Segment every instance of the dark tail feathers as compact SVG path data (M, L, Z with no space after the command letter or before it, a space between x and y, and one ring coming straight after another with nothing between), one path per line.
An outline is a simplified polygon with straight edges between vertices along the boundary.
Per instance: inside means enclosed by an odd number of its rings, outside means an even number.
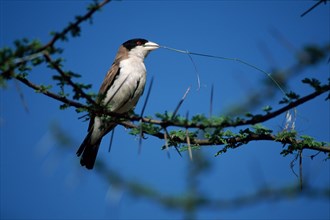
M83 166L86 166L87 169L93 169L98 151L100 144L102 139L101 139L94 144L91 144L91 132L90 131L80 146L76 154L77 154L78 157L81 156L80 164Z

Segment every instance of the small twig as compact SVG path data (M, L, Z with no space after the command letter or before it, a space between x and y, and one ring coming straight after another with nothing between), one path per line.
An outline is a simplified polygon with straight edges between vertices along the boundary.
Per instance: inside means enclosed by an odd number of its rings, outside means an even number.
M200 78L198 68L197 70L197 66L194 61L192 57L188 52L187 54L190 59L190 60L192 63L194 67L195 72L197 77L197 91L200 90L201 86Z
M286 96L286 93L280 84L272 77L271 73L269 73L266 71L258 67L243 60L238 58L234 58L219 56L212 55L199 53L193 52L186 50L181 50L165 46L159 46L162 48L185 54L199 56L211 58L224 60L235 61L239 63L243 64L252 68L268 76L276 86L280 89L282 93Z
M33 83L27 79L20 76L16 76L16 79L20 81L27 86L49 97L59 101L63 103L76 108L80 108L89 109L89 107L85 105L80 103L66 98L66 97L58 95L54 93L47 90L45 90L40 86Z
M187 50L181 50L165 46L161 46L159 47L163 48L177 52L181 53L188 54L191 60L192 60L191 56L189 55L193 55L211 58L224 60L235 61L239 63L243 64L256 70L266 75L278 88L283 94L286 98L287 96L287 94L281 85L275 79L270 73L258 67L243 60L238 58L234 58L219 56L212 55L199 53L193 52L191 52ZM193 63L195 67L195 63L193 61Z

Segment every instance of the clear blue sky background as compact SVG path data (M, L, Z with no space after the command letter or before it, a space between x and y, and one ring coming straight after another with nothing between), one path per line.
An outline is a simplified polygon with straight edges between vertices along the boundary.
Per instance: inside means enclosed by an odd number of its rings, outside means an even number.
M160 44L186 50L228 57L237 57L266 70L275 66L285 69L295 63L298 50L307 43L329 44L329 4L320 6L301 19L300 14L313 5L314 1L123 1L110 3L93 17L93 24L83 23L81 37L58 44L64 48L65 70L71 70L82 75L81 81L93 84L92 91L97 92L105 74L112 62L119 45L128 39L142 37ZM34 92L23 85L10 81L6 89L1 89L0 127L1 161L1 191L0 209L2 219L98 219L107 218L130 219L178 219L183 217L182 212L164 208L146 199L131 198L125 189L117 190L97 173L80 167L75 151L86 134L87 123L83 123L73 109L59 111L59 103ZM266 75L236 62L193 57L201 78L201 89L197 92L197 81L194 67L187 56L160 48L150 54L146 61L149 81L154 76L154 85L145 115L152 115L157 112L172 111L188 87L193 86L180 111L183 115L189 110L190 115L198 113L208 114L211 84L215 86L214 114L219 115L233 104L244 102L250 91L258 88ZM213 198L229 199L253 193L262 186L279 187L298 182L290 167L293 156L283 158L280 154L282 145L265 142L254 142L218 157L212 157L220 147L209 147L201 151L212 163L212 170L201 177L200 182L201 191ZM140 181L157 189L165 194L179 195L185 191L185 182L189 158L186 152L181 159L174 149L170 149L171 159L159 148L165 143L150 136L143 144L142 153L138 154L138 141L120 126L117 131L111 152L107 152L109 137L104 138L98 159L104 160L107 166L118 171L127 179ZM46 42L50 39L50 32L60 30L77 15L84 14L89 1L0 1L0 47L13 45L13 40L25 37ZM330 219L329 200L299 197L290 200L265 201L241 208L218 210L203 209L198 212L197 218L272 219ZM301 134L308 134L320 140L329 142L329 102L324 102L324 95L299 108L295 129ZM325 155L321 154L311 161L307 156L314 153L306 151L303 163L304 176L313 187L328 187L330 182L329 161L324 161ZM329 64L325 61L314 68L309 68L290 81L290 89L304 95L313 91L301 82L301 78L314 77L325 81L329 76ZM61 149L50 129L54 122L77 142L69 150ZM45 68L38 68L29 75L35 83L50 84L53 72ZM276 131L280 131L284 119L284 114L265 124ZM288 42L287 46L272 35L274 29L278 30ZM281 96L280 91L274 99L268 100L263 104L276 107ZM24 95L29 112L25 112L18 90ZM272 58L268 58L259 46L266 45ZM140 112L142 105L140 101L135 111ZM255 113L261 112L257 106Z

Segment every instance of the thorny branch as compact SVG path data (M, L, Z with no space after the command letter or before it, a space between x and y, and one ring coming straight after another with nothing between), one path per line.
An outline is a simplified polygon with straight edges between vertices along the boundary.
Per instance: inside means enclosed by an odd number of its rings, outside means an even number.
M330 85L326 85L314 92L289 103L283 107L272 112L268 112L263 115L257 115L247 120L242 119L229 121L225 121L221 123L202 124L194 123L187 120L182 121L172 120L159 120L148 117L143 117L136 115L123 115L111 112L101 106L94 105L88 106L51 92L47 90L42 89L42 87L37 85L22 77L17 77L17 79L29 87L47 96L73 107L84 109L93 114L114 117L111 119L128 128L141 130L138 125L133 124L133 122L141 122L159 126L163 128L173 127L189 129L198 129L203 130L208 128L221 129L232 127L236 127L248 125L252 125L267 121L276 117L283 113L317 97L329 91L330 91ZM295 139L289 138L279 140L274 134L250 134L244 138L236 137L229 138L222 140L199 139L191 138L189 144L202 146L211 145L219 145L239 143L246 143L253 141L263 140L280 142L284 144L298 144L301 142ZM330 146L316 146L306 145L301 147L303 149L307 149L330 153ZM166 135L161 132L148 132L148 130L142 130L142 133L156 137L160 139L164 139ZM186 143L186 139L181 139L175 138L175 141L179 143ZM83 97L89 96L82 91L81 91Z
M27 86L33 89L37 92L39 92L49 97L73 107L78 108L86 108L87 106L78 102L74 101L69 99L64 96L61 96L57 94L44 89L40 86L36 84L33 83L27 79L21 76L18 76L15 78Z

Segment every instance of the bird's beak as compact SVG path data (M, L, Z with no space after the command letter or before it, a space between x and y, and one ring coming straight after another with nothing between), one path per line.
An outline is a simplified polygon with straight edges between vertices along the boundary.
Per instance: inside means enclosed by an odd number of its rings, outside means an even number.
M144 48L145 47L149 50L151 51L156 49L159 48L159 45L153 42L149 41L148 42L144 44Z

